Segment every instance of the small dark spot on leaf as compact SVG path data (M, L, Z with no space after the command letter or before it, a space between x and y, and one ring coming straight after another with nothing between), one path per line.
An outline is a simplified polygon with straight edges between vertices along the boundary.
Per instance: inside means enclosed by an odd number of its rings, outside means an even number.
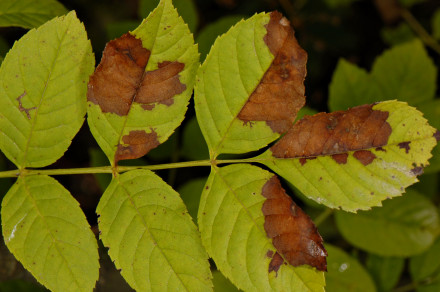
M322 177L319 177L319 181L323 180L322 179Z
M205 189L208 190L209 188L209 186L206 186Z
M268 250L266 255L268 258L272 258L274 253L272 250Z
M409 153L410 147L411 146L409 146L411 142L409 141L405 142L402 142L398 144L399 148L401 149L405 149L405 152L408 153Z
M438 141L440 141L440 131L438 130L434 133L433 137Z
M370 195L374 195L374 192L371 192Z
M412 170L411 168L411 173L415 176L417 176L423 174L424 170L422 166L418 166L414 167Z
M381 147L378 147L374 149L377 151L387 152L386 151L385 149Z

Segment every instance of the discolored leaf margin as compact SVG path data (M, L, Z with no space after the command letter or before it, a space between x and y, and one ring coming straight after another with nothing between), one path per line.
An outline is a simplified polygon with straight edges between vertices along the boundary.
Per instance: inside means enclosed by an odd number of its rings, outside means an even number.
M285 133L292 125L298 111L303 106L305 101L303 84L306 73L306 66L307 54L298 44L289 21L278 12L273 12L269 14L262 13L240 22L233 27L226 33L217 39L203 64L198 72L195 90L195 104L197 117L209 149L211 158L215 158L222 153L243 153L260 149L278 138L281 133Z
M305 105L305 90L304 83L306 72L307 53L300 47L294 35L294 31L289 22L281 13L275 11L270 13L270 20L266 27L267 33L264 37L264 41L270 51L275 57L271 64L258 85L249 97L249 99L238 114L238 118L245 123L249 123L257 121L266 121L267 125L275 132L280 133L284 133L291 128L298 112Z
M321 113L301 120L275 145L256 159L270 168L293 184L306 196L331 208L338 208L348 211L365 210L375 206L379 206L384 199L401 195L407 186L417 182L417 176L421 174L431 156L431 151L437 142L437 130L430 126L422 113L405 103L394 100L356 107L343 112Z
M206 183L200 202L198 213L199 228L202 236L202 242L209 254L215 262L218 269L239 288L245 291L279 291L283 290L292 291L324 291L325 281L323 272L308 265L292 266L278 253L273 241L266 233L264 212L271 216L280 211L286 210L290 214L290 201L285 199L285 193L279 192L274 194L275 199L268 200L262 193L265 185L274 177L272 173L250 164L234 164L223 167L213 169ZM289 206L288 208L273 208L269 205L276 206ZM266 187L266 194L270 196L271 188ZM265 200L269 203L264 206Z
M357 159L364 165L370 164L376 157L372 152L364 149L375 148L379 148L386 145L392 130L388 122L386 121L389 115L388 112L372 109L373 105L364 105L352 108L346 111L338 111L330 113L321 113L311 116L306 116L295 124L291 130L271 148L274 157L279 158L291 158L302 157L301 164L305 164L307 160L320 155L331 155L334 160L340 164L347 164L348 151L354 151L353 156Z
M142 41L128 32L119 38L109 42L106 46L101 62L89 80L87 99L100 106L103 113L112 113L122 116L127 116L133 103L139 103L144 110L152 110L157 102L168 106L174 103L173 97L185 91L186 86L180 82L178 74L184 69L185 65L179 61L158 63L158 69L151 71L145 71L151 52L142 46ZM150 133L138 130L122 137L123 144L118 144L115 156L115 164L119 161L125 159L135 159L143 156L160 144L157 138L157 134L152 128Z
M117 165L118 161L125 159L133 159L141 157L160 144L166 141L183 120L195 80L195 74L199 65L197 47L194 43L193 37L188 28L173 6L171 0L161 0L156 9L132 32L127 33L121 37L108 43L105 50L100 64L90 79L88 95L88 122L93 135L113 166Z
M286 261L293 266L298 266L306 264L316 268L321 271L327 271L327 266L326 259L327 253L323 245L323 240L313 222L293 201L286 193L282 187L278 177L274 175L265 184L262 190L262 194L266 199L263 204L262 211L265 218L264 227L268 237L272 239L273 244L278 251L274 255L272 251L268 251L268 257L272 258L269 267L269 272L273 271L277 272L280 266Z

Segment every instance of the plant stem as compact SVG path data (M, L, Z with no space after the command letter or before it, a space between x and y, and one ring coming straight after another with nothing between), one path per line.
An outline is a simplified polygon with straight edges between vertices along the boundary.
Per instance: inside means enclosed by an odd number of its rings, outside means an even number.
M229 160L218 160L214 161L206 160L193 161L170 163L154 165L138 166L118 166L114 172L120 173L132 170L139 169L157 170L181 168L191 167L206 166L231 163L245 163L260 162L267 159L255 157L255 158ZM103 166L99 167L80 168L60 169L25 169L21 171L19 169L0 172L0 178L17 177L21 175L61 175L84 174L107 173L113 173L113 170L111 166Z
M406 9L402 9L401 14L402 18L406 21L411 28L420 38L426 45L430 47L439 54L440 54L440 45L425 29L418 21L410 12L410 11Z
M317 227L322 223L330 216L333 214L334 210L329 208L327 208L321 213L313 220L316 227Z

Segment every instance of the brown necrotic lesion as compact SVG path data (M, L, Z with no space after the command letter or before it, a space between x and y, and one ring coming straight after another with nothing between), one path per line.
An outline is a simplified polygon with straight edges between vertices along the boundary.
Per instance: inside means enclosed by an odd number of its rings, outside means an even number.
M103 113L113 113L122 116L127 115L133 103L139 103L145 111L154 109L156 103L164 104L169 106L173 104L173 98L186 90L186 85L181 83L179 73L183 71L185 64L175 61L166 61L158 64L158 69L150 71L145 71L149 60L151 52L142 46L142 41L129 33L127 33L119 38L111 41L107 44L101 61L94 73L90 78L88 86L88 100L100 106Z
M264 228L268 237L272 239L276 252L268 252L266 255L272 259L269 265L269 272L273 271L277 272L281 265L286 262L292 266L309 265L321 271L326 271L327 267L326 259L327 253L323 245L323 240L313 222L293 201L286 193L278 179L275 175L265 183L262 190L262 194L266 199L263 204L262 211L265 218Z
M313 157L325 155L331 155L336 162L344 165L347 161L347 152L354 151L353 156L365 165L371 163L376 157L369 149L373 148L378 149L382 149L381 147L387 145L392 129L387 120L389 113L384 111L373 110L373 105L363 105L344 111L340 111L329 113L321 113L311 116L306 116L295 124L271 149L274 157L280 158Z

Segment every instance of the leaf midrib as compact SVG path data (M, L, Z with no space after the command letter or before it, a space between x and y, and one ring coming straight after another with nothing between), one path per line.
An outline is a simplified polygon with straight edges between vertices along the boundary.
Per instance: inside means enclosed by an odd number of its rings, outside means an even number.
M44 99L48 85L49 82L51 81L50 78L54 69L57 60L60 54L60 50L61 46L64 41L66 34L67 34L68 26L64 26L65 30L62 36L62 37L58 43L58 47L56 51L56 55L53 59L47 78L44 87L39 103L36 108L35 111L34 118L32 119L30 132L29 137L26 142L26 144L22 161L19 166L20 170L21 169L25 168L27 163L26 159L29 152L30 142L31 141L35 126L37 122L38 114ZM42 31L38 30L36 31L38 34ZM22 70L22 66L19 66L20 70ZM23 81L23 85L25 85L24 80ZM21 74L21 75L23 79L23 74ZM64 20L66 20L65 17ZM63 22L60 23L63 24Z
M257 229L263 236L266 240L266 242L276 250L277 250L274 246L271 240L268 239L267 234L266 232L262 230L250 213L248 209L238 197L236 193L230 186L227 182L225 178L222 176L218 170L218 167L214 166L213 165L213 169L215 172L227 187L229 191L233 194L235 199L237 200L253 223L254 225ZM302 283L310 290L308 291L313 291L313 289L309 286L306 283L299 274L295 272L295 267L289 264L287 264L288 268L296 275L298 279L301 279ZM279 253L282 258L283 258L284 262L288 262L284 256L285 255L283 255ZM255 285L251 279L250 281L252 284L257 290L258 291L259 289ZM271 288L273 288L270 282L271 281L268 281Z
M49 234L52 240L52 244L55 248L67 267L67 269L71 275L78 288L82 287L78 281L70 267L69 263L66 259L63 254L60 250L57 244L59 242L57 238L54 235L51 229L49 228L44 216L40 211L37 205L36 200L32 195L26 183L26 177L21 177L19 178L23 180L23 186L34 207L33 209L37 212L37 214L41 219L46 230Z
M165 254L154 236L151 232L147 222L146 222L144 217L137 207L129 191L125 186L123 182L121 182L120 178L120 174L114 178L118 183L119 186L123 189L127 196L131 204L137 215L141 220L142 224L143 224L145 229L148 233L151 240L155 246L159 251L164 258L183 287L185 287L186 291L190 291L183 282L178 273L175 271L173 266ZM135 282L137 286L136 279L135 281Z

